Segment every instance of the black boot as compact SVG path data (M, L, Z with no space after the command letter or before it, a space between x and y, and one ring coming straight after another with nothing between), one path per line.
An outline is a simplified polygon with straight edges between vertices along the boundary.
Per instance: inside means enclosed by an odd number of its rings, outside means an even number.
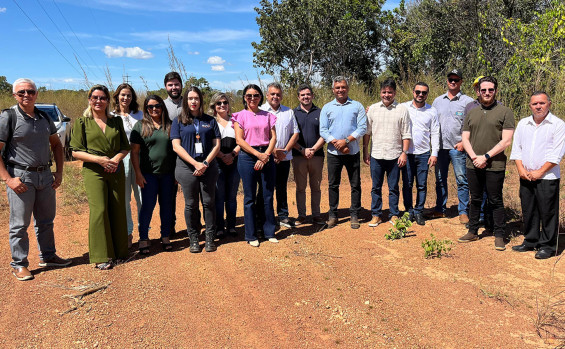
M217 250L217 248L214 242L214 233L213 231L209 231L207 230L205 234L205 251L208 252L213 252Z
M201 252L201 251L198 239L198 233L196 232L191 232L190 235L190 246L189 251L192 253L197 253Z

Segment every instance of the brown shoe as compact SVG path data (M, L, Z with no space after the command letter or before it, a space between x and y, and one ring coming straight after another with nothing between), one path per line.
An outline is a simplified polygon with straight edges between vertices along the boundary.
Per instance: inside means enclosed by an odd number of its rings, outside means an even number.
M383 221L380 216L373 216L371 221L369 222L368 226L371 227L376 227L383 222Z
M350 221L350 225L352 229L358 229L360 228L360 224L357 216L351 216Z
M459 215L459 220L461 224L465 224L469 223L469 219L467 214L463 214Z
M389 220L390 223L394 225L399 218L397 217L399 216L393 215L395 216L391 216Z
M19 268L13 268L12 273L19 281L25 281L34 279L34 277L29 270L25 267L21 267Z
M495 237L495 249L499 251L503 251L506 249L504 239L503 237Z
M428 216L431 218L445 218L445 213L436 211L434 211Z
M338 219L335 217L329 217L328 221L326 222L328 230L329 229L334 228L337 224L338 223Z
M70 265L72 261L68 259L63 259L56 255L54 255L54 256L48 259L44 260L45 259L40 259L39 266L42 267L62 267Z
M458 242L465 243L469 242L476 241L479 239L478 234L477 234L470 231L458 239Z

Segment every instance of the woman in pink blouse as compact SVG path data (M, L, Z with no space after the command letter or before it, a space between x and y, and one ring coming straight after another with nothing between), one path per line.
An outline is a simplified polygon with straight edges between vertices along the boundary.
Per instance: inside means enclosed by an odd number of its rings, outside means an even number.
M244 209L245 239L251 246L258 247L259 243L256 231L261 229L256 224L256 209L264 209L265 220L263 227L265 238L274 243L279 242L275 237L275 221L273 203L273 196L276 171L272 153L276 142L275 126L276 116L258 108L263 102L263 93L257 85L251 84L245 87L243 91L243 102L245 109L232 115L232 119L237 144L241 147L238 164L238 170L242 179L244 194ZM256 207L257 185L262 185L264 207Z

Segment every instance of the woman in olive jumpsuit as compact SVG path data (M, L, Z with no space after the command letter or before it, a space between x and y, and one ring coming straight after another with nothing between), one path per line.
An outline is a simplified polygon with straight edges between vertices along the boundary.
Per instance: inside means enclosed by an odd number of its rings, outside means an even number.
M125 183L124 168L122 161L131 149L120 117L112 117L109 113L110 92L104 85L95 85L88 92L89 106L85 111L83 116L76 120L72 130L70 146L76 159L83 161L83 178L90 208L89 227L89 254L90 262L95 264L98 269L104 270L112 268L113 262L117 259L122 259L128 257L128 246L127 227L125 207Z

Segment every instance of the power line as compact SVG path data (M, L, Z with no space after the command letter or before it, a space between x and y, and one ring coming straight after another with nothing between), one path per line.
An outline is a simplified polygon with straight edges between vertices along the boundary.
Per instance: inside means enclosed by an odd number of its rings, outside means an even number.
M41 8L45 14L49 19L72 50L76 57L78 57L77 61L79 65L79 66L83 64L86 66L86 64L84 60L78 53L67 39L60 29L56 23L41 4L39 0L35 0ZM80 61L82 61L82 64L81 63Z
M55 5L61 16L79 43L83 49L84 51L90 59L94 66L97 66L97 64L79 38L74 31L70 24L67 20L65 16L62 12L60 8L54 0L52 0L53 4ZM103 73L103 70L100 66L100 69ZM99 77L94 73L97 78Z
M73 66L72 67L79 75L80 76L81 74L77 68L63 55L60 51L49 39L43 32L19 5L16 1L17 0L12 0L14 3L22 12L35 27L43 36L53 47L69 65Z

